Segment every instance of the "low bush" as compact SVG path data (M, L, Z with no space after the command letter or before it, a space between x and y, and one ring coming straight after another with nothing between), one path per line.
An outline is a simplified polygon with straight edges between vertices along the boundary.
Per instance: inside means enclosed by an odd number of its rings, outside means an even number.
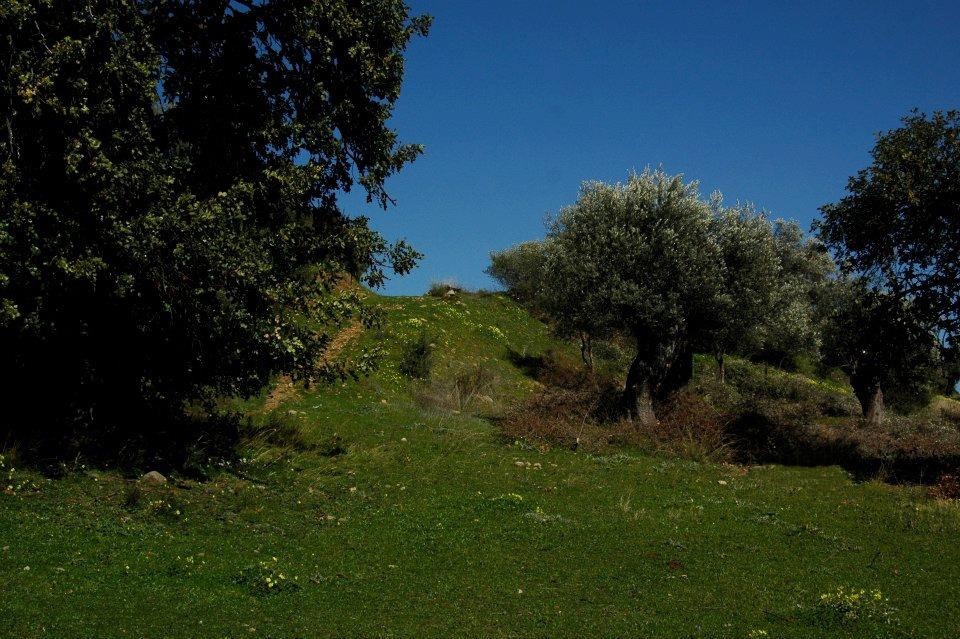
M131 510L135 510L140 508L144 495L142 490L138 483L133 483L124 491L123 504L124 508Z
M627 420L605 420L600 416L608 409L605 405L609 395L592 386L580 389L548 388L513 406L501 421L501 426L504 436L510 440L523 440L541 442L576 450L581 449L593 452L599 451L612 444L636 444L636 433L633 424Z
M943 474L931 490L931 495L940 499L949 499L953 500L960 499L960 475L956 474Z
M625 444L698 461L734 461L742 463L779 463L799 465L840 465L862 477L881 477L890 481L934 482L942 476L954 477L960 470L960 405L944 398L922 414L904 416L891 412L882 426L871 425L861 418L859 405L852 393L835 381L807 378L737 360L730 363L726 383L722 383L701 357L698 373L689 390L678 393L656 407L658 422L641 424L620 418L619 387L613 378L590 372L571 359L549 353L534 357L513 353L511 359L545 386L538 394L511 407L501 422L506 438L538 441L572 448L601 449L610 445ZM942 493L947 494L953 485L944 479Z
M404 345L400 356L399 369L402 374L412 379L425 379L429 377L433 366L435 345L431 337L427 332L423 331L412 341Z
M490 395L499 378L489 364L478 364L455 369L444 374L437 374L414 388L413 393L415 400L421 407L462 412L469 412L484 404L489 405L495 404Z
M745 407L732 418L728 427L737 461L748 463L781 463L801 465L839 465L862 477L880 477L889 481L934 482L945 473L955 472L960 466L960 432L951 425L921 417L909 417L890 414L883 425L877 426L859 418L837 418L832 420L806 413L803 406L758 400Z
M530 440L597 453L612 445L628 445L698 460L725 460L729 455L723 417L706 401L689 393L678 393L658 408L659 422L644 425L623 417L620 386L615 378L586 370L574 360L548 352L535 360L535 378L545 386L542 391L512 407L501 422L504 435L511 440Z
M732 457L731 440L726 429L726 418L705 400L689 392L679 392L669 398L659 410L659 422L648 426L649 432L643 434L650 438L650 443L658 450L696 461L727 461Z
M9 437L18 450L23 465L37 469L49 476L60 476L81 465L119 468L131 476L152 470L168 473L177 473L195 479L205 479L210 467L234 460L239 442L242 419L239 413L192 407L184 414L157 413L151 414L131 413L125 425L103 425L76 432L67 437L46 438L42 428L35 435L21 430ZM69 467L63 460L68 457L75 461Z
M775 400L782 403L799 405L805 413L832 416L854 416L860 414L860 406L852 392L847 389L841 390L835 382L828 382L767 367L761 367L744 361L734 360L727 365L726 383L743 399L750 401L761 400Z

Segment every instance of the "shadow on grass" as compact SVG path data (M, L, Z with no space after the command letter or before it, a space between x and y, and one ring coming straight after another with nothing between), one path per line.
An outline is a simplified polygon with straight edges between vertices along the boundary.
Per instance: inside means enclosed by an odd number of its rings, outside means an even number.
M507 360L527 376L533 379L539 379L548 366L549 361L547 356L543 354L537 355L532 355L514 350L511 346L507 348Z
M758 411L748 410L736 416L727 426L727 432L733 442L734 456L737 462L758 464L771 463L799 466L839 466L849 472L859 481L878 479L891 483L910 483L929 484L937 482L943 475L955 472L960 466L960 454L953 450L926 450L908 447L874 446L856 436L863 433L851 426L846 429L815 429L801 425L780 422Z

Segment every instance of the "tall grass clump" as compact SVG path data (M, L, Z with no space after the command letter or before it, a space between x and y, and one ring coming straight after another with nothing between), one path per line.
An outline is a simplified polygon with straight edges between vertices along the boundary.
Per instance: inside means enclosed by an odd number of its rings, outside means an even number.
M453 411L462 413L475 411L482 404L494 404L490 394L498 381L498 377L490 365L482 363L480 364L458 368L441 375L434 375L414 390L414 398L421 407Z

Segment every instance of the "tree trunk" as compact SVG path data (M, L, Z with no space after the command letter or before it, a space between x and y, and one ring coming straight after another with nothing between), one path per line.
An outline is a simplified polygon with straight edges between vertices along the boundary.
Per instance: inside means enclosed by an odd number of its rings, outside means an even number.
M593 371L592 342L590 335L582 331L579 333L581 344L581 356L585 365L589 371Z
M878 425L882 424L884 417L884 399L881 387L878 383L874 391L870 397L867 404L864 408L864 415L868 423L874 425Z
M653 409L652 384L651 370L643 353L638 352L629 368L623 392L624 403L629 416L644 424L656 423L656 417Z
M725 357L723 351L715 351L714 353L715 359L717 363L718 369L718 379L721 384L725 383Z
M861 406L862 412L864 417L868 423L878 425L882 423L884 418L884 399L880 383L872 376L864 378L855 374L851 376L851 383L854 389L854 392Z
M693 352L679 337L672 340L648 340L639 335L636 339L637 348L635 357L629 369L624 389L624 397L627 410L632 417L646 423L657 422L652 404L665 400L673 393L683 388L693 376Z
M659 357L655 360L654 371L662 371L655 389L654 398L658 401L662 401L668 398L672 394L681 390L687 386L693 377L693 353L687 344L682 344L661 348L658 352Z

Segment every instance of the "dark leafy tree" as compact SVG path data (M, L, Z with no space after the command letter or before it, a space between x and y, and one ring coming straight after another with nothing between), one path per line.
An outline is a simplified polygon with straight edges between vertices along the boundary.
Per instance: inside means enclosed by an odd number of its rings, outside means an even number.
M869 277L875 284L911 301L915 309L942 332L944 337L960 335L960 173L960 111L936 112L931 116L916 111L903 118L903 126L879 136L871 154L872 164L849 179L848 195L836 203L821 207L823 217L818 226L820 236L848 269Z
M399 95L408 41L428 30L429 19L412 16L401 0L269 1L55 0L6 3L0 9L0 208L0 349L5 357L0 387L12 435L58 443L116 435L124 443L150 434L159 442L187 403L223 395L255 393L278 371L309 381L357 372L370 364L368 356L342 367L321 358L336 326L353 318L371 320L357 293L339 285L345 272L378 286L389 271L407 272L418 255L404 243L392 245L338 206L338 194L359 185L371 201L387 207L386 179L422 152L417 145L401 145L386 123Z
M926 405L937 388L941 372L936 339L914 305L895 295L874 290L862 280L838 280L833 284L830 296L832 310L824 329L824 351L827 363L840 368L847 374L867 420L878 424L884 419L885 401L905 411Z
M941 377L940 392L948 396L955 395L960 384L960 344L958 344L956 339L951 339L946 346L941 349Z

